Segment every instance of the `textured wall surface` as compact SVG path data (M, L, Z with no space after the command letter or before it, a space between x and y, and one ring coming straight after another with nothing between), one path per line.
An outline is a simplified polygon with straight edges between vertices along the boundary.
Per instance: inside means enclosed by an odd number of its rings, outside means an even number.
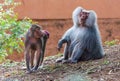
M19 18L29 17L33 19L66 19L71 18L72 12L76 7L81 6L86 9L90 9L95 10L98 15L99 18L120 18L120 10L119 12L120 6L120 0L15 0L17 1L21 1L22 3L22 5L16 8L16 10L19 14Z

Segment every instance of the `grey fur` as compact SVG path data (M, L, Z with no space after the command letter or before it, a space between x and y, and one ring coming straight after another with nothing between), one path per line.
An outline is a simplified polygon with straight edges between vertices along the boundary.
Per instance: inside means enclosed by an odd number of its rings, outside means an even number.
M60 62L65 60L66 61L70 62L75 63L81 60L82 60L99 59L103 57L104 55L104 53L101 40L100 34L97 23L97 17L96 13L92 10L86 10L81 7L77 7L73 12L73 17L72 15L74 25L69 29L67 30L63 36L59 41L58 43L58 47L59 49L61 48L63 43L67 43L65 49L64 48L64 52L63 56L64 55L62 59L58 59L57 62ZM86 21L85 26L85 27L80 26L79 23L78 19L78 15L81 11L82 10L86 11L90 13Z

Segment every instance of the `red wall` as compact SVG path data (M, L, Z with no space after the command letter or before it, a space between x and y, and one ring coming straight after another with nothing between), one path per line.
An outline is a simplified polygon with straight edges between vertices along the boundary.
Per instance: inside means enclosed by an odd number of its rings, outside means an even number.
M76 7L81 6L86 9L91 9L95 10L99 18L120 18L120 0L15 0L17 1L21 1L22 3L22 5L16 8L16 10L19 14L19 18L29 17L33 19L66 19L71 18L72 11L76 8Z

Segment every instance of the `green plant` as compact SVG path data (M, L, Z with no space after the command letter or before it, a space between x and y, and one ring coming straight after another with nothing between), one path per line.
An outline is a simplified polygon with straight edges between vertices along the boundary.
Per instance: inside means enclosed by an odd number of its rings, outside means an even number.
M105 45L111 46L115 45L119 43L119 40L115 39L116 40L109 41L105 41Z
M8 54L12 54L13 50L17 50L15 51L20 52L22 51L22 46L23 48L24 44L22 40L22 37L23 39L25 33L30 26L32 22L33 21L29 19L27 18L26 18L22 20L18 20L18 16L17 15L14 11L15 7L21 4L19 3L21 2L14 2L14 0L4 0L4 2L2 3L0 3L0 63L4 58L5 60L5 58Z
M110 61L106 60L104 60L103 64L106 65L110 63Z
M10 60L6 60L3 64L2 62L2 67L7 68L14 67L19 64L17 63L19 62L15 62Z

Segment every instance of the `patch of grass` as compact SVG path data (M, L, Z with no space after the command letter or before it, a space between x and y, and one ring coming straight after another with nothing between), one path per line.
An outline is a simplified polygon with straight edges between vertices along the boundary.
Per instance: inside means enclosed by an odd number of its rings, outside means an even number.
M62 56L63 54L62 53L58 53L57 55L45 57L45 60L50 59L48 60L53 59L54 59Z
M68 75L61 80L59 81L92 81L90 78L85 75L81 75L80 73L74 73L69 75Z
M101 67L92 67L88 69L87 69L86 73L89 74L91 74L97 72L97 70Z
M110 41L105 41L105 45L110 46L111 46L115 45L119 43L119 40L117 39Z
M48 65L43 68L45 70L49 72L58 71L56 70L61 70L65 67L64 66L63 64L51 64L53 65Z
M6 68L13 67L17 65L18 63L19 62L14 62L10 60L6 60L3 64L2 62L2 66Z
M106 65L110 63L110 61L106 60L104 60L103 64Z

